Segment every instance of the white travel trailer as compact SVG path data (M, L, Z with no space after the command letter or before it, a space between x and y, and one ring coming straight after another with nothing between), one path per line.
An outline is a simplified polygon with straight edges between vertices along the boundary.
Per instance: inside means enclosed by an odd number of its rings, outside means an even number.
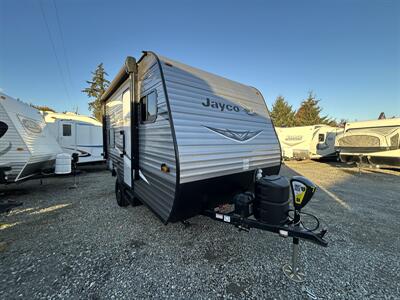
M392 119L386 119L357 122L352 122L346 123L344 131L342 135L338 137L335 146L340 155L340 159L344 162L360 162L382 167L400 168L400 118L394 118Z
M25 103L10 97L3 93L0 93L0 183L6 183L15 182L29 178L45 171L54 169L56 156L62 152L62 150L56 141L46 129L44 120L39 111Z
M343 130L322 124L321 125L290 127L276 127L277 132L282 151L282 156L286 159L315 159L336 157L335 147L335 139L337 134Z
M164 223L182 221L199 214L245 229L256 228L273 232L285 237L294 237L294 263L296 256L299 237L323 246L328 246L323 237L326 231L316 233L300 227L300 216L297 212L309 201L316 189L315 185L303 178L298 177L291 180L295 211L295 222L289 221L289 183L287 179L278 175L281 164L281 152L279 142L265 102L260 92L256 89L157 55L152 52L145 52L137 62L132 56L127 58L124 65L101 98L104 111L103 127L104 141L104 151L108 167L117 178L115 188L117 202L120 206L146 204ZM299 279L298 269L294 264L285 268L285 274L295 280ZM233 211L229 207L228 203L233 203Z
M164 222L180 220L197 214L201 211L204 197L218 198L210 193L224 193L228 197L250 184L257 169L262 169L265 174L279 174L281 159L279 143L264 100L259 91L255 89L156 55L151 52L146 52L137 63L132 57L127 59L126 66L132 69L132 75L123 68L102 98L106 117L104 129L106 138L105 151L109 167L117 176L118 185L134 190L134 195L148 205ZM211 194L205 196L206 191Z
M70 154L78 152L79 158L78 164L100 162L104 161L104 157L102 156L103 150L102 124L94 118L69 112L65 113L58 113L47 111L43 113L48 128L59 144L65 152Z

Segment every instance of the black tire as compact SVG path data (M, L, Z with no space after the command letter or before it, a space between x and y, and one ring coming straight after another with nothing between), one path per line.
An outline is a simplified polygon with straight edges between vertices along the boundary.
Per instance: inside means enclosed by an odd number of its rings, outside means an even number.
M135 207L136 206L142 205L142 202L136 197L131 194L133 194L132 190L130 193L127 191L126 190L125 196L126 200L133 206Z
M121 184L119 182L117 178L115 186L115 192L117 203L120 207L125 207L129 205L129 203L126 198L124 194L123 188Z
M139 206L143 204L137 197L134 197L132 202L131 203L132 206Z

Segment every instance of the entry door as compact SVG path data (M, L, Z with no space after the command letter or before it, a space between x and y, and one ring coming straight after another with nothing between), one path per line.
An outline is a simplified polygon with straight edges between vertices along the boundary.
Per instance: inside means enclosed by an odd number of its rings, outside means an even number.
M74 150L76 150L76 136L75 123L70 121L60 121L59 124L59 135L58 133L59 139L59 143L61 147L67 149L69 153L70 152Z
M132 148L131 141L131 114L130 89L127 89L123 94L122 98L123 110L123 128L125 142L124 143L125 147L124 148L123 163L124 161L124 181L128 186L132 187L132 178L133 172L131 160L131 146Z

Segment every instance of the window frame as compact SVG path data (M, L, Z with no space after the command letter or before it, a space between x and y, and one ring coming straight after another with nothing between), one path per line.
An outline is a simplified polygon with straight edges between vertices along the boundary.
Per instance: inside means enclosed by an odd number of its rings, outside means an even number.
M64 124L62 124L62 136L65 137L71 137L72 135L72 124L68 123ZM66 135L65 132L65 128L68 127L69 127L69 135Z
M109 133L108 140L108 144L110 149L114 149L115 147L115 130L114 128L110 128L108 129Z
M142 96L141 96L139 101L140 111L140 123L142 124L146 124L153 123L156 121L158 114L158 94L156 89L152 89L150 90ZM143 120L143 101L142 101L145 97L146 101L145 105L146 107L146 114L148 111L148 96L153 93L155 94L155 114L150 117L152 118L145 120Z

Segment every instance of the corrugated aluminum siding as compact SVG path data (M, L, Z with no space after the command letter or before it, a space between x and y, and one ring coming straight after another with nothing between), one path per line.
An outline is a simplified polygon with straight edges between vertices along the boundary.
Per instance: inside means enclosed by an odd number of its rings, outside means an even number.
M159 57L161 61L167 89L179 152L180 168L180 182L184 183L256 169L280 165L280 152L279 143L262 96L256 89L191 67L163 57ZM218 130L228 130L240 133L247 131L254 133L260 131L262 132L254 138L244 142L240 142L226 138L206 127L211 127ZM241 111L223 111L219 108L205 107L202 103L206 103L207 99L226 105L237 106ZM256 114L247 113L244 108Z
M0 155L0 166L9 166L13 168L9 174L9 180L14 181L23 168L30 156L30 152L29 151L8 115L2 103L6 100L0 100L0 120L8 125L8 129L6 133L0 140L0 153L4 153ZM11 148L7 153L6 150L9 146ZM25 150L22 151L17 151L17 148Z
M156 121L153 123L139 124L139 167L147 181L140 179L135 181L135 193L142 199L165 221L168 219L174 202L176 183L176 165L174 145L165 94L162 82L160 70L155 57L151 54L147 54L139 63L139 72L138 76L139 82L139 94L141 98L150 92L156 91L157 95L157 106L158 112ZM161 172L161 164L165 163L170 169L170 173L165 173Z
M122 95L125 90L129 88L129 79L124 82L112 96L106 101L106 125L108 149L108 155L107 164L111 170L114 167L120 177L120 178L124 178L123 167L123 158L120 157L120 153L122 153L123 149L123 138L120 132L123 128L122 104Z
M21 164L36 164L34 168L32 168L27 176L41 171L42 166L41 162L46 163L46 162L55 160L57 154L63 152L55 139L51 135L45 127L45 123L43 118L39 111L22 102L6 96L6 99L1 100L2 106L8 117L9 121L12 125L14 133L12 137L13 142L17 143L17 137L21 146L15 147L9 152L15 157L9 158L9 162L16 164L20 168ZM22 124L22 120L28 120L40 127L40 131L38 132L31 130L27 126ZM22 151L16 151L17 147L23 149ZM18 159L14 161L17 155Z

